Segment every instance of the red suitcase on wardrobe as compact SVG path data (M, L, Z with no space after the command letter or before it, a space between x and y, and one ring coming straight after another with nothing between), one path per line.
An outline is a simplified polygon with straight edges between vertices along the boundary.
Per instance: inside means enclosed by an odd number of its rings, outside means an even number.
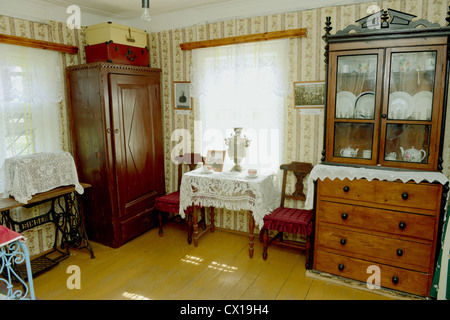
M144 66L148 67L150 63L149 58L149 52L147 48L142 48L114 43L110 40L109 42L86 46L85 49L86 55L86 59L87 63L100 62L107 62L119 64L124 64L138 66Z

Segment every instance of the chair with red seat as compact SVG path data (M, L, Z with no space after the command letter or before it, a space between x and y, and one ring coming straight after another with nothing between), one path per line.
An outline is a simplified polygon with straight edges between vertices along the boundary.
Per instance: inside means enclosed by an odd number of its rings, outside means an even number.
M306 197L303 191L303 179L309 174L313 168L311 163L293 162L289 164L280 165L280 169L284 171L283 175L281 199L280 207L274 210L268 215L264 217L264 224L260 234L260 238L263 242L263 259L266 260L268 255L267 250L268 245L275 239L279 239L278 243L297 247L301 247L305 249L306 261L306 269L310 269L311 265L310 261L311 243L313 228L313 222L314 214L313 210L297 209L285 207L285 199L289 198L294 200L305 201ZM294 192L291 194L286 194L286 184L288 172L292 172L297 179ZM306 239L306 243L283 240L283 233L299 234ZM277 235L269 240L269 230L278 231Z
M176 214L175 217L178 216L179 211L180 199L180 192L179 190L183 173L183 165L187 165L189 167L189 171L194 169L200 163L204 163L204 158L200 154L192 153L187 153L182 156L178 156L174 159L178 162L178 190L155 199L155 208L158 212L159 228L159 236L163 237L163 230L162 213L172 213ZM202 218L204 222L204 210L202 210ZM188 208L188 210L192 210L192 208Z

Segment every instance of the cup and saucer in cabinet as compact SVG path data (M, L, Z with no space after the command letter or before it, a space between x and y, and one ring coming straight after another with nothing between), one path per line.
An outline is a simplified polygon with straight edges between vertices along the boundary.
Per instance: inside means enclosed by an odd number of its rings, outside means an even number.
M353 157L353 158L357 156L358 152L359 149L356 149L356 150L350 147L345 148L340 150L340 155L343 157Z
M395 161L397 160L397 156L396 152L389 152L391 153L387 153L385 156L385 160L391 161Z

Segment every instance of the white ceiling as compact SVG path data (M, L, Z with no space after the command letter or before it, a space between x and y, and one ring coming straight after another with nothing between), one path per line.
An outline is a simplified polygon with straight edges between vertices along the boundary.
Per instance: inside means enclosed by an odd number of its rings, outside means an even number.
M150 14L153 19L149 22L141 20L142 0L0 0L0 14L35 21L40 21L44 22L50 20L65 22L70 14L66 9L71 5L78 5L81 10L81 25L85 26L110 21L138 28L144 29L148 32L155 32L226 20L298 11L323 7L370 2L370 0L150 0Z
M62 6L77 5L84 11L123 19L132 19L140 16L142 8L142 0L75 0L44 0L44 1ZM232 2L232 0L150 0L150 9L152 15L157 15L189 9L193 9L211 5L219 4L228 2ZM244 2L249 0L238 0Z

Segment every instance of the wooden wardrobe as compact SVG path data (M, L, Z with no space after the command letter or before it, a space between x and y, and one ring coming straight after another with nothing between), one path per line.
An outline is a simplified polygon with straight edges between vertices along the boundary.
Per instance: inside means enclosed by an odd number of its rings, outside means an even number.
M120 247L126 242L150 229L156 225L154 203L156 197L164 194L164 166L162 124L160 96L160 70L146 67L139 67L106 63L91 63L67 68L67 83L69 95L74 156L80 181L91 184L92 188L88 189L82 197L88 236L92 240L114 248Z

